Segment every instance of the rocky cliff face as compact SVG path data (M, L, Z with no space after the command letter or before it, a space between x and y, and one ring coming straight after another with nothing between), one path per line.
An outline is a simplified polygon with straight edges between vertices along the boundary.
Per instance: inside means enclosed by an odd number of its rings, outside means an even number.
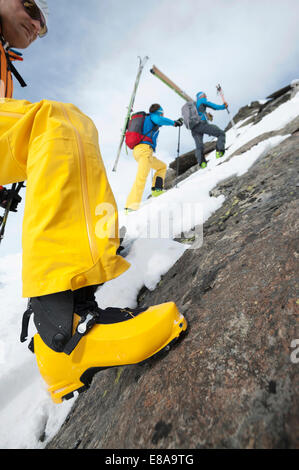
M233 177L221 182L212 192L211 196L226 195L225 203L204 224L204 243L200 249L186 251L152 292L144 290L139 297L140 306L174 300L189 323L188 334L165 357L155 358L143 365L109 369L95 376L90 390L78 398L72 411L64 425L48 447L53 448L107 448L112 449L145 448L296 448L299 443L298 363L292 355L292 341L299 337L296 315L298 311L298 296L294 274L298 269L298 210L297 199L298 185L296 160L299 153L299 123L298 118L279 132L291 135L256 162L245 175L239 178ZM267 106L258 104L240 110L239 119L259 119L259 113L267 111ZM268 110L276 100L289 99L292 89L287 89L267 101ZM186 177L194 163L185 170Z

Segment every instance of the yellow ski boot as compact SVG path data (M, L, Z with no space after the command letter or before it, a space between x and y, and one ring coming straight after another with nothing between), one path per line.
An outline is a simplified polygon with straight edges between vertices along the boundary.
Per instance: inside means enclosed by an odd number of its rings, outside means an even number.
M52 330L50 335L46 332L46 328L52 329L48 324L54 302L49 308L49 296L31 299L31 309L38 332L34 337L32 349L36 355L37 363L41 374L48 386L48 390L54 403L61 403L63 399L70 399L75 391L82 392L90 386L94 374L103 369L113 367L140 363L158 353L179 337L181 333L187 329L186 319L180 314L175 304L170 302L144 309L128 309L110 308L102 310L90 302L89 308L80 310L84 303L77 303L78 314L73 315L73 330L71 335L66 335L67 328L63 320ZM21 341L26 340L26 332L23 327ZM60 294L60 300L66 299L62 294L69 295L69 291ZM64 313L68 310L67 299L64 305ZM27 318L31 312L27 311ZM25 311L25 324L27 322Z

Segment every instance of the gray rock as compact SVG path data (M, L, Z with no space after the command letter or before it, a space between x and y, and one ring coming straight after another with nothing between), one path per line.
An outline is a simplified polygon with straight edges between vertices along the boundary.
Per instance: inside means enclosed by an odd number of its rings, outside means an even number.
M164 357L153 359L142 365L109 369L96 375L90 389L78 398L66 422L47 447L51 449L120 449L267 448L299 448L299 428L298 365L291 361L291 341L299 337L296 315L298 311L298 293L294 273L298 271L298 168L296 162L299 151L299 134L295 132L262 157L242 176L228 178L211 191L211 196L225 195L225 203L204 223L204 244L200 249L188 249L163 278L154 291L143 289L139 296L140 306L151 305L173 300L189 321L188 335Z

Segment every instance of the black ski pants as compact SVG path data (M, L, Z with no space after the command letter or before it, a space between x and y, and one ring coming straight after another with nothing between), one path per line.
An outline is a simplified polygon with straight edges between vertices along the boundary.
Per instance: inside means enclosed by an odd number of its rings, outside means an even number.
M191 132L193 137L195 141L196 146L195 155L199 164L205 160L203 152L204 148L203 143L203 138L204 134L210 135L218 138L216 145L216 150L225 152L225 141L226 139L225 132L215 125L210 124L206 121L202 121L193 128Z

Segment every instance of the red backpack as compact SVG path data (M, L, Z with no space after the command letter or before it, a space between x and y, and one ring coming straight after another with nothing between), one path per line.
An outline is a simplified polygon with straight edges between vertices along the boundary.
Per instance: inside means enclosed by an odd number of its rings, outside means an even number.
M125 141L128 148L132 149L142 141L147 141L152 143L152 139L148 135L144 135L143 133L144 120L148 114L142 111L132 114L131 118L128 124L127 130L125 136ZM151 132L155 129L153 129L149 132Z

